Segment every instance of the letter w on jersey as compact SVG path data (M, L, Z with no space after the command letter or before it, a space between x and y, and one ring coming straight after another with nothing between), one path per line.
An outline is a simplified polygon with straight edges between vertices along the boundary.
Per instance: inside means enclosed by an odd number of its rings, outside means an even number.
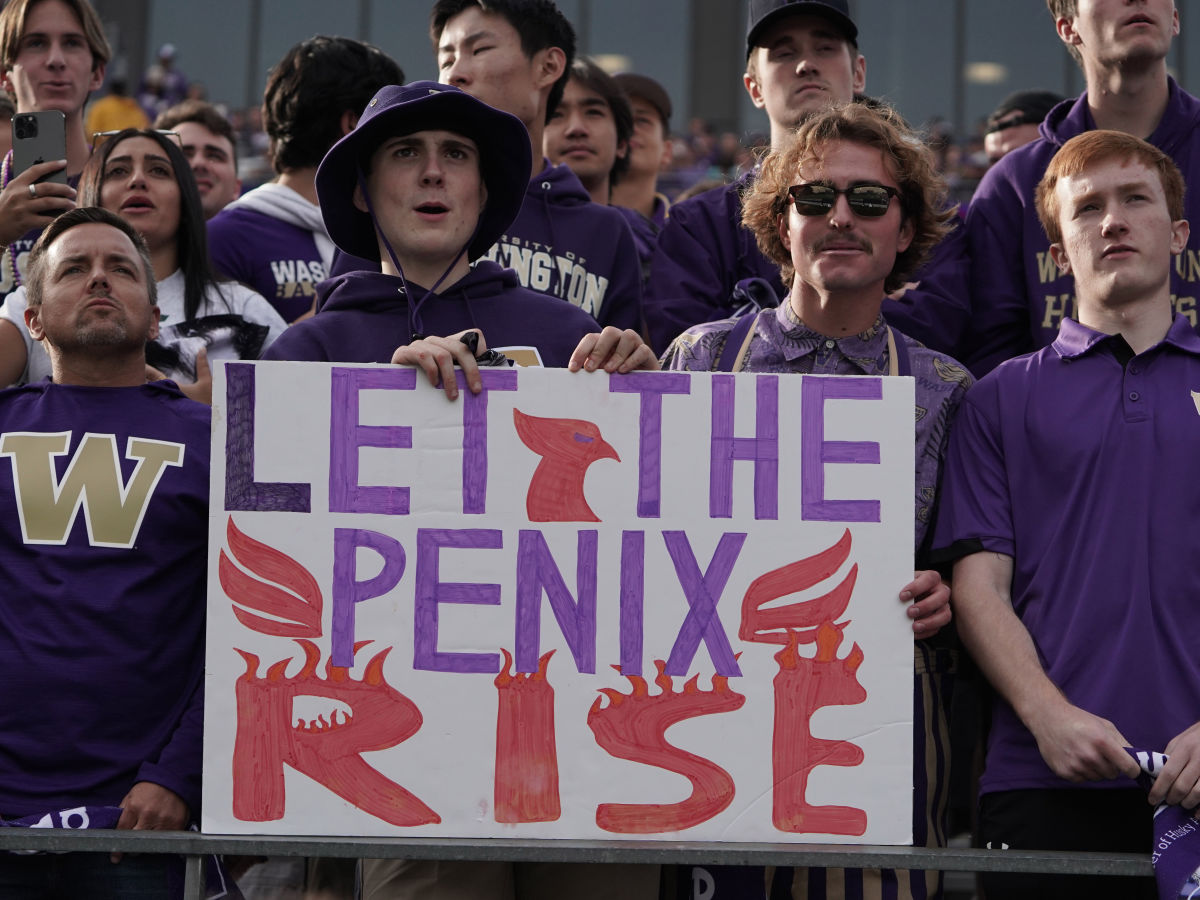
M123 482L115 435L85 433L60 482L56 476L54 459L67 453L72 432L53 433L5 433L0 441L0 456L11 457L13 482L24 543L65 545L81 505L91 546L130 548L135 544L149 501L166 467L183 465L184 444L129 437L124 458L137 461L127 484Z

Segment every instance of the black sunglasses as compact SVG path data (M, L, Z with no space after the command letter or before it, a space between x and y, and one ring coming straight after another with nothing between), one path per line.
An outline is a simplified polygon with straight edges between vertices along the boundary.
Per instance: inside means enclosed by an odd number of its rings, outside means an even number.
M839 189L830 184L822 182L812 182L793 186L788 189L788 194L798 213L805 216L814 216L826 214L833 208L839 195L845 195L850 209L858 216L871 218L884 216L887 212L892 198L899 196L899 191L889 186L869 183L853 185L845 189Z

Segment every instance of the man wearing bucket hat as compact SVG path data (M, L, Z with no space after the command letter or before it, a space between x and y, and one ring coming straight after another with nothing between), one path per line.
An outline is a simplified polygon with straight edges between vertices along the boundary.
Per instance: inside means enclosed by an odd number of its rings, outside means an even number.
M739 314L750 306L776 306L785 292L777 267L760 252L753 235L743 227L741 199L753 186L755 170L732 184L719 187L674 205L654 251L644 304L650 341L659 352L678 334L694 325ZM747 63L743 82L755 106L765 111L770 123L771 149L780 149L792 131L809 116L832 105L852 102L865 88L866 62L857 47L858 30L849 13L848 0L750 0L746 42ZM883 304L888 323L935 349L952 355L971 315L965 285L967 273L962 228L953 229L911 284ZM746 291L749 278L758 289Z
M316 187L325 223L332 239L346 252L378 262L381 271L357 271L335 277L323 285L319 314L288 329L265 358L351 362L400 362L420 365L435 383L441 378L450 397L457 393L452 365L462 365L472 389L480 389L475 359L492 345L525 364L565 367L582 341L584 349L576 367L622 371L655 366L652 354L635 333L611 328L598 336L595 320L574 306L521 287L514 272L482 257L509 225L523 199L531 157L523 123L451 86L417 81L409 85L384 87L369 103L354 129L331 148L317 170ZM481 334L476 348L461 341L460 333L471 330Z
M515 271L523 286L578 306L593 316L602 327L642 328L642 296L634 238L619 212L594 203L574 173L564 165L552 165L542 157L543 129L562 95L576 49L573 27L550 0L437 0L431 15L431 31L440 80L518 118L525 126L531 153L523 190L523 202L509 225L499 233L485 256ZM371 260L341 253L335 259L333 275L374 266ZM486 45L487 53L474 52Z

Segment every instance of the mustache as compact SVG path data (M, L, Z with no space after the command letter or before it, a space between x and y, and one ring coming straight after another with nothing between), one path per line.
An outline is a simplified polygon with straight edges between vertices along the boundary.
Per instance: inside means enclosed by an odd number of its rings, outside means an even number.
M837 234L839 235L829 235L819 238L814 245L814 252L821 252L832 247L852 247L868 253L873 252L873 246L867 238L857 235Z

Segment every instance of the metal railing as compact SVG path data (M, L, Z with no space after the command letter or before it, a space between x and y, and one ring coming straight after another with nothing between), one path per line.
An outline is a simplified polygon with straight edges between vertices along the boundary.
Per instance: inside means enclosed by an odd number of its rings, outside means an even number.
M203 898L202 856L213 854L308 857L393 858L452 860L795 866L958 871L1153 876L1149 854L907 847L868 845L555 840L410 838L317 837L269 835L219 835L182 832L0 828L0 851L171 853L186 856L185 900Z

